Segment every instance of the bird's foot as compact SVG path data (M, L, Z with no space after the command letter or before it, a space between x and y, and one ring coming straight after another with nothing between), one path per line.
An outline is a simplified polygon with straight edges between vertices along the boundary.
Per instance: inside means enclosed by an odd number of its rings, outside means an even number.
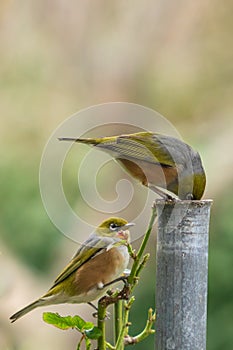
M171 201L175 201L179 200L179 197L173 193L165 189L161 188L157 186L152 185L148 185L149 190L150 189L161 197L166 201L168 200Z
M128 300L129 298L130 292L130 288L128 283L126 283L123 288L120 292L116 291L115 293L111 293L110 295L106 295L102 297L99 301L104 307L107 307L108 305L116 303L119 300Z
M98 307L96 307L93 303L89 302L87 303L96 310L93 314L92 312L92 316L95 318L98 318ZM105 320L110 319L110 314L111 316L110 312L107 312L106 310L106 314L105 319L107 319Z
M126 287L127 285L128 287L128 281L127 276L122 276L118 278L117 278L114 280L103 285L103 288L107 287L111 285L120 281L122 281Z
M105 315L104 320L109 320L111 315L111 313L107 311L106 312L106 317ZM98 311L97 311L93 313L92 314L92 315L94 318L98 318Z

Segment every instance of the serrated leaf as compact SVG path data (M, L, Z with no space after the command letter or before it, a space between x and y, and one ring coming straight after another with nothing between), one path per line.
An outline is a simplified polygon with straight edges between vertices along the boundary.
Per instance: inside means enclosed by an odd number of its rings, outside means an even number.
M68 329L74 326L70 319L70 316L62 317L57 313L53 313L48 312L44 313L43 314L43 320L47 323L64 330Z
M84 331L86 332L84 332L87 337L87 338L92 339L98 339L102 334L101 330L97 327L93 327L92 329L86 330Z
M77 328L81 331L85 325L86 323L86 321L81 318L81 317L77 315L72 317L73 326Z
M83 327L86 323L81 317L77 316L72 317L70 316L61 317L58 313L45 312L47 313L43 313L43 320L47 323L52 325L60 329L65 330L69 329L70 328L77 328L81 331Z
M93 329L94 325L92 322L85 322L85 323L82 328L82 330L88 330Z

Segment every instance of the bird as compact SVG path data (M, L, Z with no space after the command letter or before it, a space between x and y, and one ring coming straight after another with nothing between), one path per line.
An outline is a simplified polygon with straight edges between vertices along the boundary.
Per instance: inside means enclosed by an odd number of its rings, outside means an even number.
M84 242L68 264L57 277L49 290L38 299L17 312L10 317L12 323L34 309L38 307L56 304L69 303L88 303L93 306L92 301L100 298L107 290L111 284L120 279L129 262L129 255L127 245L130 239L130 234L129 229L135 223L129 223L124 219L116 217L112 217L103 221Z
M108 153L134 178L140 181L144 185L166 199L175 200L200 200L204 193L206 182L206 177L201 158L199 153L190 146L181 140L174 137L158 133L144 131L130 134L124 134L115 136L92 138L59 137L59 141L71 141L86 144L95 147Z

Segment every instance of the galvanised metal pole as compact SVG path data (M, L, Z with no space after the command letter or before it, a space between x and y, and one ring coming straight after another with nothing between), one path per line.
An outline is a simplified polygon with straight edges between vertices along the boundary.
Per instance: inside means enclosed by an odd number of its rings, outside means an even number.
M156 323L156 350L206 350L207 299L208 254L208 237L211 200L189 201L171 201L157 200L156 203L158 215L157 261L156 286L156 308L157 312Z

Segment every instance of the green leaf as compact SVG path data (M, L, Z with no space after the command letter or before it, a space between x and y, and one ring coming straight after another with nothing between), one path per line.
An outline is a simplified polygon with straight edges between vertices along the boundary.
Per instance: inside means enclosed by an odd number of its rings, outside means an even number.
M59 328L63 330L69 329L69 328L73 327L73 324L72 324L69 316L65 317L61 317L59 314L55 313L45 312L47 313L43 313L43 319L46 323L54 325L54 326Z
M97 327L93 327L92 329L85 330L85 332L84 332L87 337L87 338L92 339L98 339L102 334L101 330Z
M82 331L84 326L87 324L81 317L77 316L72 317L70 316L61 317L58 313L45 312L44 314L43 312L43 319L46 323L51 324L56 327L63 330L66 330L70 328L76 328L81 331ZM92 325L89 321L88 323L88 327L91 328L93 327L93 323Z
M93 329L94 325L92 322L85 322L85 323L82 328L82 330L85 330L83 331L88 330L89 330Z
M77 328L81 331L82 331L84 326L86 325L86 321L81 318L82 317L75 315L77 316L73 316L72 318L73 326ZM92 326L93 328L93 323Z

